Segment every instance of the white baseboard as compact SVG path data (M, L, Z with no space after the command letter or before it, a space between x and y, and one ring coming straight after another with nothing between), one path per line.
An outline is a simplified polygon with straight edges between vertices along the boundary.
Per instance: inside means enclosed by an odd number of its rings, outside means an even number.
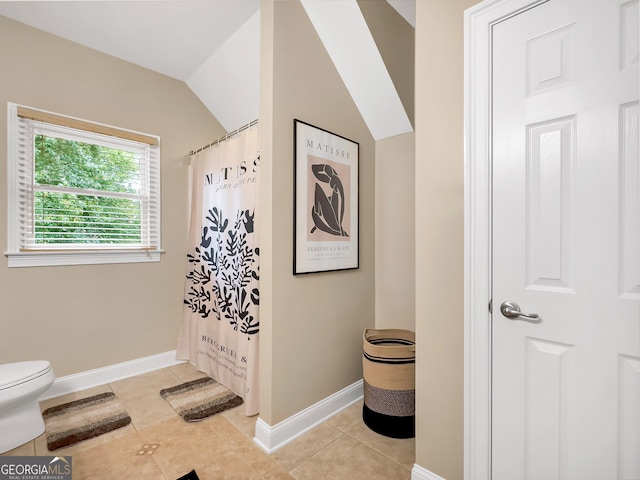
M176 350L166 352L113 365L57 378L52 385L38 400L43 400L83 390L108 383L178 364L185 362L176 359Z
M363 381L360 380L341 390L285 420L273 426L269 425L260 418L256 421L255 436L254 441L269 454L273 452L354 403L363 397Z
M438 475L416 464L414 464L411 474L411 480L447 480Z

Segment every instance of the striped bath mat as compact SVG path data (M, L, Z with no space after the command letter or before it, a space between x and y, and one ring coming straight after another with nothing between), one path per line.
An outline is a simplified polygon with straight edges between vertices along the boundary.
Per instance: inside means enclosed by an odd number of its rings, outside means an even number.
M42 414L46 428L45 432L47 444L47 448L51 451L72 445L84 440L92 438L128 425L131 419L113 392L108 392L48 408Z
M206 377L161 390L160 394L185 421L190 422L200 421L226 410L242 404L243 402L242 398L236 395L227 388L209 377Z

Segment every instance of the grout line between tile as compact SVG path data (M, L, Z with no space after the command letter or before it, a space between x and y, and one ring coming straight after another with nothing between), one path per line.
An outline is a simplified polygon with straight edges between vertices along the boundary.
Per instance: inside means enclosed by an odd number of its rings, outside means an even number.
M328 443L311 455L305 458L290 469L287 473L293 476L291 472L321 453L323 451L343 436L346 433L337 429L340 433L340 435L333 439ZM284 470L285 467L276 460Z
M381 455L394 463L402 468L407 469L406 466L400 463L396 460L387 455L384 451L378 449L363 442L348 432L344 433L354 440L373 451ZM414 449L414 457L415 455L415 447ZM411 467L407 470L411 471Z

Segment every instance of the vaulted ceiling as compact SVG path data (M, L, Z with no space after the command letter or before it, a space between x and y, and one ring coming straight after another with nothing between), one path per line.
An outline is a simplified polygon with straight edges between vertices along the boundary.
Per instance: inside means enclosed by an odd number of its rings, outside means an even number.
M257 118L259 113L260 0L253 0L50 1L0 1L0 14L42 30L185 82L228 132ZM356 0L301 0L306 12L375 139L380 139L412 131L412 127ZM387 0L405 20L415 27L415 0ZM336 28L337 17L350 28Z

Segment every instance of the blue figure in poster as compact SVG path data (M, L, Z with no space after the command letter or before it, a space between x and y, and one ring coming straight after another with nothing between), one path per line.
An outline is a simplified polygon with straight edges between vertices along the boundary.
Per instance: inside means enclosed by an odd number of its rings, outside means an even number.
M311 213L314 224L311 233L318 229L332 235L345 237L349 236L342 225L345 209L345 199L344 188L336 170L329 165L325 164L316 164L311 167L314 175L321 183L328 183L331 188L331 194L327 195L319 183L315 183L314 203L311 210Z

